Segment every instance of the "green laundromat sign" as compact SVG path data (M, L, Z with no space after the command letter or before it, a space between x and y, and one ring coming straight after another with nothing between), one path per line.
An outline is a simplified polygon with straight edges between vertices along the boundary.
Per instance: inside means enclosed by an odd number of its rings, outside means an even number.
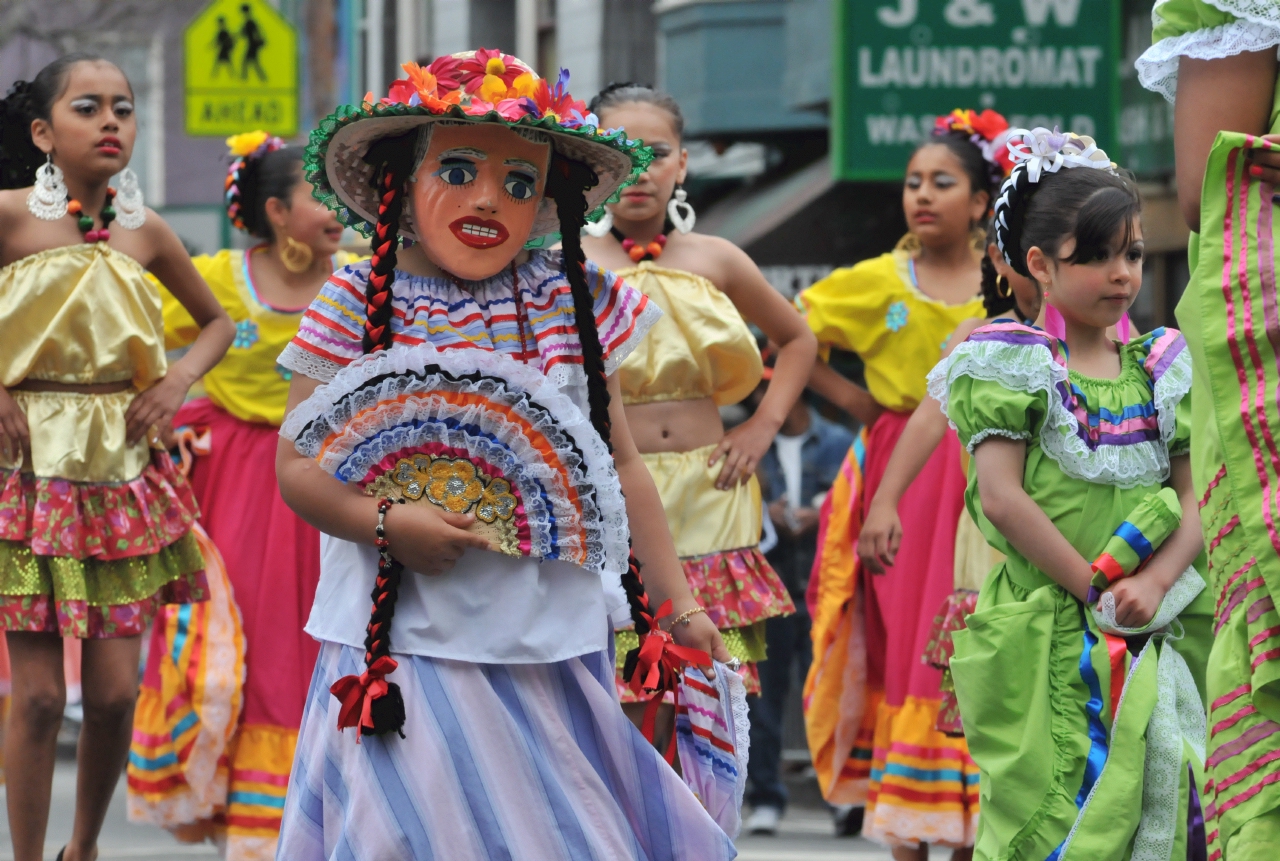
M837 178L852 180L898 179L911 149L930 134L934 117L958 107L993 108L1006 116L1014 127L1055 126L1092 136L1122 163L1126 153L1142 151L1144 173L1162 168L1163 157L1150 151L1154 138L1165 139L1169 117L1159 97L1141 90L1132 73L1132 58L1149 44L1150 3L1115 0L838 0L832 148ZM1122 115L1122 88L1129 112ZM1131 37L1122 46L1122 27Z

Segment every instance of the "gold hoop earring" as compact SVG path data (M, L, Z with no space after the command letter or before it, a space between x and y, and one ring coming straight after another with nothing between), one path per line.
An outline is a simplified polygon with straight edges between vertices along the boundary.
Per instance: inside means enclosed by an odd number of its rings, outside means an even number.
M1000 276L997 281L997 293L999 297L1005 299L1009 298L1012 294L1011 284L1006 276Z
M303 273L311 266L313 259L313 252L310 246L285 235L284 243L280 250L280 257L283 264L288 271L295 274Z

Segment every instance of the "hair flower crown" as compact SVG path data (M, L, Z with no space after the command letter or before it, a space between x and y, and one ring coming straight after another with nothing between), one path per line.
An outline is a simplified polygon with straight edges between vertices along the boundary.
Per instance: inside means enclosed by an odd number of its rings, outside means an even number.
M228 155L233 158L224 181L224 199L228 217L235 229L246 230L240 199L241 195L239 185L243 169L249 160L260 158L266 154L286 146L285 140L261 130L257 130L228 137L225 142L228 148Z
M1041 126L1033 130L1015 129L1008 134L1007 148L1014 165L1025 165L1030 182L1038 183L1043 172L1055 173L1063 168L1082 167L1107 170L1114 173L1117 167L1091 137L1061 131L1056 127L1051 131Z
M1000 172L997 179L1008 175L1014 164L1005 143L1008 139L1010 126L1005 117L992 109L986 109L980 112L956 108L947 115L936 117L933 135L938 136L956 133L966 136L972 144L979 148L985 160Z

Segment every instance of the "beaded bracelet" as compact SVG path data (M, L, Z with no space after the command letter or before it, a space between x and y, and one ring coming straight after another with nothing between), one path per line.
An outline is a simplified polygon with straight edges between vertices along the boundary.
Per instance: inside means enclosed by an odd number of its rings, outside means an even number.
M389 549L389 543L385 534L385 515L394 504L404 504L404 499L393 499L384 497L378 501L378 520L375 529L375 544L382 559L388 563L392 561Z

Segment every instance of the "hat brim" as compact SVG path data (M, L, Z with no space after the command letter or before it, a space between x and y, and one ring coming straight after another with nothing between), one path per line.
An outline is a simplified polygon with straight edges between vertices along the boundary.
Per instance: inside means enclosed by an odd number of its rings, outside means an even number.
M377 219L378 197L372 184L374 168L363 159L375 141L410 131L436 121L501 124L510 128L535 129L547 134L554 149L564 156L586 164L598 175L599 183L585 193L589 221L602 217L604 203L617 201L620 189L632 183L649 166L654 152L640 142L628 140L622 129L606 133L591 126L572 129L562 126L552 117L537 119L528 117L512 123L494 111L481 116L468 115L457 105L442 113L435 113L423 106L372 104L358 107L342 106L311 133L304 169L306 178L313 186L315 197L335 212L340 222L369 237ZM532 241L559 231L559 220L553 200L543 197L529 237ZM401 218L400 235L417 241L418 237L410 206L405 206Z

